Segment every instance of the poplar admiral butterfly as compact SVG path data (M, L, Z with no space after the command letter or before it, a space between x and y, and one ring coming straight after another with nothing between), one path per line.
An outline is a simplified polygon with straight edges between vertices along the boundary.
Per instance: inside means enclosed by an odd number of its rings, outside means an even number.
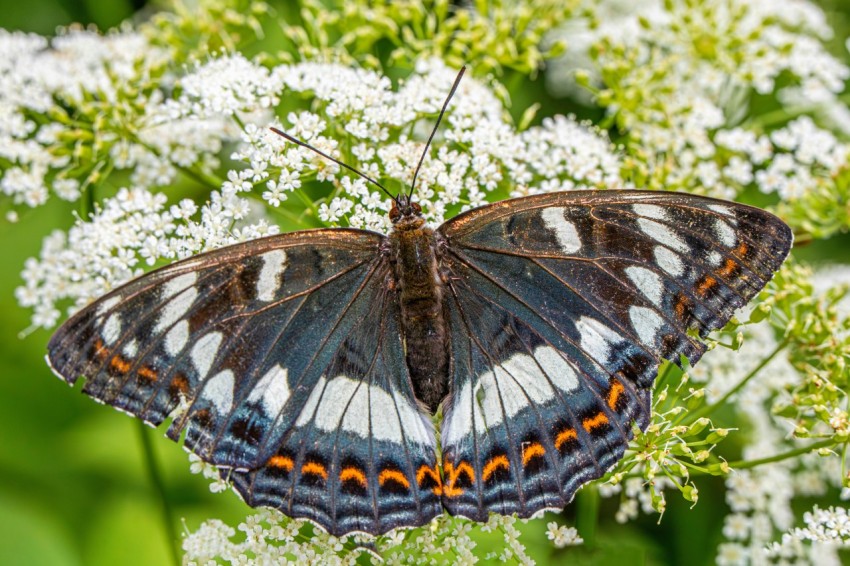
M413 198L410 193L393 197L390 235L345 228L308 230L268 237L202 254L144 275L104 296L69 319L49 341L48 362L69 385L85 376L84 393L157 426L170 419L166 435L218 468L250 506L270 506L289 516L309 519L336 536L359 531L378 535L397 527L421 526L443 512L484 522L491 512L529 517L543 510L564 508L582 484L601 476L623 456L635 423L643 430L649 424L651 388L662 360L697 362L706 349L700 338L721 327L767 284L788 253L793 239L789 227L770 213L749 206L686 194L629 190L559 192L512 199L465 212L434 229L428 228ZM429 416L443 407L439 445Z

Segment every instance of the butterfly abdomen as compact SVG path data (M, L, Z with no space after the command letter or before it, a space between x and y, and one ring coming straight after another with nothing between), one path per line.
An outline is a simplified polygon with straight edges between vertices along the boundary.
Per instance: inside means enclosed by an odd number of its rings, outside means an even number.
M407 362L416 397L434 412L446 394L448 381L447 337L443 307L443 285L439 274L434 231L420 224L416 225L400 225L390 236L396 282L398 287Z

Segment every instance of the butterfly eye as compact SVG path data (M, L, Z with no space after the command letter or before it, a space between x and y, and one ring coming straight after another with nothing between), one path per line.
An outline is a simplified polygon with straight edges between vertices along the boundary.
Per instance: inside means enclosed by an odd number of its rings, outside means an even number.
M398 220L400 216L400 212L397 206L393 206L389 212L389 216L390 220L394 223Z
M411 207L416 215L420 214L422 209L421 210L421 206L417 203L413 202L415 203L411 203Z

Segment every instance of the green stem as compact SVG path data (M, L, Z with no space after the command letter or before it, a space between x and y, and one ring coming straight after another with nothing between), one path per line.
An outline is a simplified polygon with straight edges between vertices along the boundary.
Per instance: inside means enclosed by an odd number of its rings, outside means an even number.
M219 188L223 185L224 180L214 175L204 173L198 170L172 163L180 171L200 184L214 188Z
M225 181L212 174L208 174L194 168L180 165L169 161L176 168L183 173L196 181L200 184L209 186L213 188L219 188ZM129 134L130 139L135 143L140 145L155 155L162 157L159 151L154 146L145 143L135 135Z
M90 221L89 215L95 210L96 198L94 193L95 191L95 186L92 184L84 188L85 192L83 196L80 200L80 218L84 221Z
M789 122L793 119L803 115L811 113L814 107L808 106L801 106L796 108L786 109L784 108L769 112L759 116L756 116L748 120L748 126L756 126L763 129L773 125Z
M597 487L591 485L587 485L579 491L576 497L576 527L588 548L593 548L595 543L599 512L600 498Z
M244 123L239 116L235 113L234 113L232 117L237 124L243 132L244 132L246 128Z
M703 406L699 409L685 414L683 420L683 424L689 424L712 413L727 402L731 397L737 393L755 376L783 349L787 346L789 340L785 339L779 343L773 351L769 354L734 387L725 394L719 400L712 404Z
M841 478L847 478L847 444L845 443L841 448ZM846 412L849 404L850 406L850 398L846 397L844 399L844 409Z
M315 202L310 199L303 191L297 190L299 191L293 191L301 200L305 206L306 210L310 212L313 217L318 218L318 207Z
M697 475L708 474L708 470L704 467L694 464L684 460L679 460L677 461L692 471L697 473ZM672 476L670 479L674 479Z
M304 222L303 215L298 215L281 207L270 207L270 211L281 216L294 225L294 228L288 228L291 229L298 229L298 230L311 228L312 226Z
M805 447L800 448L781 453L768 457L755 460L746 460L728 463L731 469L743 469L756 467L765 464L774 463L797 456L802 455L821 448L833 447L838 443L833 439L826 439L819 442L816 442Z
M181 565L180 552L177 543L177 532L170 504L165 492L164 484L157 465L150 436L150 431L140 419L137 424L143 451L143 459L153 488L160 500L161 506L163 526L174 566Z

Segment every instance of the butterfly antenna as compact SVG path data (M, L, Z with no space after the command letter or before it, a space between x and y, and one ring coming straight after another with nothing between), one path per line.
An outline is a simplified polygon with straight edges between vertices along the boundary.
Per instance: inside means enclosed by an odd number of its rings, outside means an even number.
M437 131L441 121L449 103L453 96L465 72L465 66L462 66L457 75L453 85L442 107L434 127L427 141L426 146L423 151L413 176L413 178L410 189L409 197L412 197L416 183L416 179L432 141Z
M291 142L300 146L308 149L335 163L340 166L346 168L379 188L395 202L397 202L397 197L393 195L381 184L364 173L353 167L325 153L317 148L297 139L286 133L272 126L270 130Z

